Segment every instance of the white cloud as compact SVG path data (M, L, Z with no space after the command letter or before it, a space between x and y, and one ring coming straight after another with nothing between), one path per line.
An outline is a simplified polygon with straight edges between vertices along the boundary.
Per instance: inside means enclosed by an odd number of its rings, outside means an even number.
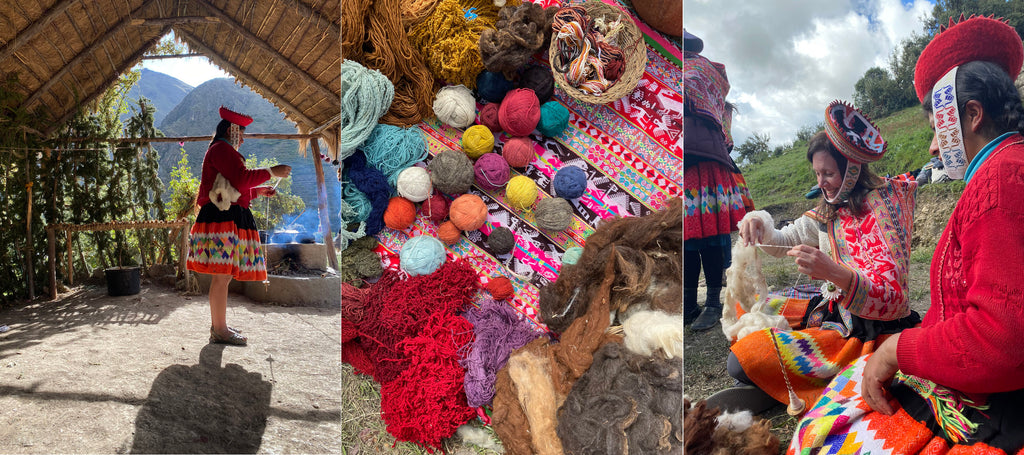
M792 141L800 127L819 123L823 118L825 106L835 98L852 101L854 83L872 66L886 67L889 56L902 40L922 31L921 19L930 12L932 5L926 0L915 0L905 6L901 0L773 0L754 2L747 0L687 0L684 21L687 30L704 40L703 56L725 65L732 88L727 98L740 109L733 121L733 136L737 145L756 132L765 132L771 135L773 146Z
M214 78L233 77L214 65L205 57L186 57L184 58L149 60L143 60L143 67L158 72L170 75L194 87L199 85L208 80Z

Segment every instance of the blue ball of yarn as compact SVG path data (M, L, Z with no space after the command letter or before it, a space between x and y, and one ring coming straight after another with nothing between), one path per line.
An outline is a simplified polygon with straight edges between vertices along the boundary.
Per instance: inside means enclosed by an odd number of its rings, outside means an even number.
M543 136L551 137L559 135L568 127L569 111L563 105L556 101L549 101L540 107L541 118L536 128Z
M404 128L392 125L378 124L374 129L361 147L365 154L367 163L382 172L387 177L387 182L393 189L396 185L398 174L402 171L416 163L424 160L427 155L426 144L419 129L414 127L410 128Z
M581 256L583 252L583 248L579 247L570 247L563 253L562 260L562 265L573 265L577 263Z
M439 240L432 236L420 235L411 238L405 242L400 253L400 265L401 269L414 276L421 275L427 275L437 270L444 262L446 258L445 247Z
M476 79L477 88L477 92L480 98L487 101L496 103L501 101L505 97L506 93L514 88L513 83L498 72L484 71L479 74Z
M567 166L558 170L552 182L555 194L559 197L567 199L575 199L581 197L584 193L587 187L587 178L584 170L575 166Z
M365 233L369 236L377 234L384 227L383 215L388 205L391 193L386 177L378 170L367 165L366 158L361 150L357 150L354 154L344 160L344 166L349 178L356 188L368 198L372 207L366 221Z

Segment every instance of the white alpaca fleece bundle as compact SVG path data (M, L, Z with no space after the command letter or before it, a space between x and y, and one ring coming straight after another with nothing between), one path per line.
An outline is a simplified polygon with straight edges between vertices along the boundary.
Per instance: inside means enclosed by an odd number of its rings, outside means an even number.
M719 415L717 419L718 427L723 427L731 431L738 432L743 432L745 431L754 424L754 418L752 414L749 410L745 410L735 413L731 413L727 411Z
M782 331L790 331L791 328L786 318L774 312L768 299L760 299L749 311L738 318L739 319L727 326L723 326L723 332L730 341L735 341L741 339L751 333L767 328L776 328Z
M238 190L233 187L230 183L223 175L218 173L213 186L209 194L211 200L221 211L225 211L229 209L232 203L237 201L241 194Z
M674 315L661 311L640 311L631 315L622 325L625 336L623 342L626 348L639 355L650 356L656 350L661 349L668 359L682 356L683 344L683 325L679 314Z
M759 256L756 246L745 246L743 239L738 238L732 247L732 263L726 271L727 281L723 314L721 319L722 327L724 328L736 322L736 314L735 305L737 301L745 311L750 311L759 296L763 297L767 295L767 285L762 270L762 262Z
M457 429L457 435L461 438L464 443L473 445L499 453L505 453L504 446L493 437L487 431L482 428L477 427L470 424L464 424Z

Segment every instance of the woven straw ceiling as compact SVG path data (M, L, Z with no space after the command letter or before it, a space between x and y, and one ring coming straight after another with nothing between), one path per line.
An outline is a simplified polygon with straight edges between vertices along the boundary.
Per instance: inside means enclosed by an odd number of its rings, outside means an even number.
M25 99L24 106L31 110L40 109L50 117L34 127L48 136L73 115L77 106L94 100L122 74L139 62L143 54L171 30L193 50L206 56L217 65L276 105L304 132L316 131L324 133L335 157L340 115L340 0L7 0L0 3L0 74L17 74Z

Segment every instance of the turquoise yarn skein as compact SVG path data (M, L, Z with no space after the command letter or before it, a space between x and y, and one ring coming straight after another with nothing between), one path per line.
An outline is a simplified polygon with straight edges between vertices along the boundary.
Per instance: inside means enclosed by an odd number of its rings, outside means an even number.
M369 70L353 60L344 60L341 65L341 104L340 139L341 161L350 156L368 137L379 120L389 109L394 97L394 84L378 70Z

